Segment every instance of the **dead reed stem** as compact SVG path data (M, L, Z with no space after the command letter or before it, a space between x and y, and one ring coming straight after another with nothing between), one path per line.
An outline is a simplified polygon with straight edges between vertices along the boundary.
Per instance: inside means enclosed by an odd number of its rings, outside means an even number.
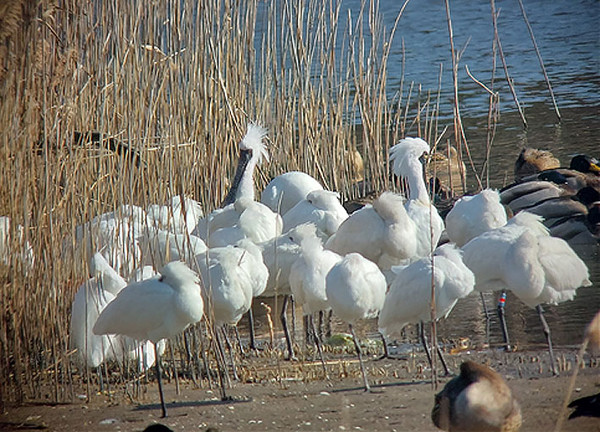
M24 3L25 16L15 16L12 27L2 26L0 55L7 69L0 72L0 181L10 187L0 188L0 213L11 218L9 251L6 263L0 257L1 304L0 353L1 400L17 401L42 397L42 386L50 383L51 399L62 400L73 394L71 381L64 376L74 370L86 377L70 355L70 312L75 292L89 276L87 259L90 253L77 254L76 227L80 227L83 243L98 246L92 229L81 225L104 213L121 210L123 205L147 206L166 203L175 195L194 197L208 211L220 204L234 170L237 146L248 121L258 121L269 129L270 164L261 168L257 188L282 171L301 169L350 196L353 174L348 166L346 152L356 147L365 161L365 176L378 191L389 185L387 150L417 116L425 115L425 124L418 127L434 136L438 131L428 94L414 115L414 95L403 101L403 80L396 103L388 101L387 62L405 2L391 29L385 29L377 1L363 2L361 12L342 17L339 2L221 2L213 3L169 0L157 3L118 1L109 4L43 0ZM139 165L104 145L76 142L74 132L94 131L119 140L139 154ZM136 255L130 266L138 266L142 258ZM53 373L41 374L50 364ZM259 26L262 39L255 43Z
M543 74L552 100L553 106L559 122L561 121L561 117L556 101L553 90L548 77L545 66L534 35L533 30L528 19L522 0L518 0L521 11L529 33L540 64L541 69Z
M509 74L505 56L503 52L502 47L499 36L497 25L497 15L495 7L495 1L491 0L492 17L494 32L494 39L496 42L498 51L503 67L506 79L508 84L516 106L522 121L524 128L527 128L527 122L522 108L520 103L519 103L515 88L514 87L513 82Z

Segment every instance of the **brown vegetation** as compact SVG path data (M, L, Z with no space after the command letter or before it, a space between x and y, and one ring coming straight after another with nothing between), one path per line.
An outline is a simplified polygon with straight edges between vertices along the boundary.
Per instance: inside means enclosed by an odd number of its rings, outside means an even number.
M316 177L326 186L352 196L349 152L357 147L364 161L365 177L377 191L389 185L386 148L409 132L437 142L436 106L428 95L410 89L406 98L387 99L386 66L394 30L382 28L379 10L366 10L357 16L341 16L335 2L306 1L299 4L270 2L257 9L256 2L219 2L216 7L205 2L77 2L62 0L34 2L3 2L0 6L0 171L0 214L11 217L10 255L0 269L2 311L0 317L0 400L19 401L38 396L41 382L53 382L55 401L67 399L73 369L68 335L70 307L76 288L88 274L86 263L76 260L63 245L70 242L76 226L120 205L162 203L177 193L196 198L209 210L220 202L234 167L235 149L248 121L257 121L268 127L272 163L259 174L259 189L273 176L286 170L301 169ZM97 131L134 149L141 159L139 166L104 145L85 144L74 136L76 131ZM27 242L31 245L36 264L29 269L19 257ZM257 56L254 30L259 23L266 29Z

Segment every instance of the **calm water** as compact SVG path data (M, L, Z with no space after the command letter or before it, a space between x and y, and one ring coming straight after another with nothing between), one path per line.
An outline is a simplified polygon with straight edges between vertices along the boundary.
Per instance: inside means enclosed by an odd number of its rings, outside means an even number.
M495 5L499 11L498 28L510 75L514 82L519 100L523 104L529 127L525 131L516 112L499 59L494 87L500 94L502 112L491 156L489 187L500 187L512 181L514 161L524 145L551 150L566 165L573 154L582 152L600 157L600 1L565 1L523 0L525 8L545 64L563 119L557 122L542 72L517 1L498 1ZM404 65L405 92L409 82L421 83L423 90L437 91L441 63L443 68L442 83L442 119L451 121L452 78L445 7L440 0L413 0L407 7L399 24L388 64L388 89L391 97L400 90L403 59ZM451 10L456 50L463 49L459 78L461 105L468 142L475 159L475 167L481 167L485 144L488 97L466 74L464 66L468 65L472 74L489 87L492 75L492 24L489 1L451 1ZM554 342L558 345L573 345L581 341L584 328L596 311L600 310L600 258L598 246L578 251L589 266L593 287L579 288L576 300L556 306L545 307ZM479 295L473 295L459 303L448 320L440 325L441 337L469 336L477 342L485 340L485 327ZM511 341L521 348L546 343L536 311L526 307L516 299L509 297L506 312ZM402 1L381 0L385 27L391 28ZM501 337L495 313L496 297L494 293L486 298L492 312L491 343L500 343ZM341 16L347 16L347 8L355 15L360 7L360 0L343 0ZM472 174L468 182L472 188L476 185ZM405 57L401 58L403 40ZM259 13L258 30L262 26Z

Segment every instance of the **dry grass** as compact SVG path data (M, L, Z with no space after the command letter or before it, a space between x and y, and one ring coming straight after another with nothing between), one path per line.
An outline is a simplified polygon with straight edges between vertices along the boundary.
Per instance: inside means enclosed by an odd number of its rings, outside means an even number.
M261 169L257 187L262 188L270 178L286 170L301 169L348 197L351 193L346 150L357 148L365 160L366 177L377 191L389 186L387 148L409 131L434 142L438 141L436 99L411 86L401 87L392 99L386 84L386 63L395 28L383 28L377 2L365 2L362 14L341 16L338 1L267 2L178 2L115 1L111 2L43 1L0 5L0 183L0 214L11 217L10 255L0 269L2 288L0 295L0 401L19 401L39 395L39 383L52 380L55 400L68 400L73 366L68 348L70 307L75 291L88 274L86 263L63 250L63 242L69 242L76 226L120 205L163 203L177 193L196 198L209 210L220 202L233 172L237 145L250 119L268 126L272 163ZM75 145L73 132L94 130L119 139L140 153L141 165L95 145ZM36 262L28 269L20 257L27 241L31 246ZM255 47L257 25L263 27L261 42Z

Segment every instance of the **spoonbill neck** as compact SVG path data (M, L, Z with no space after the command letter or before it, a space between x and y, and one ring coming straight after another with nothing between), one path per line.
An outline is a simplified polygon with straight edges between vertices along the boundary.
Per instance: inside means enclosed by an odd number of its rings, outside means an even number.
M237 198L244 196L254 199L253 171L258 161L253 156L253 152L250 150L240 150L240 155L233 182L229 191L223 202L222 207L235 202Z
M420 162L411 166L412 169L405 173L405 177L408 183L409 191L409 200L414 201L420 201L427 204L430 204L430 199L425 183L423 176L422 166Z

